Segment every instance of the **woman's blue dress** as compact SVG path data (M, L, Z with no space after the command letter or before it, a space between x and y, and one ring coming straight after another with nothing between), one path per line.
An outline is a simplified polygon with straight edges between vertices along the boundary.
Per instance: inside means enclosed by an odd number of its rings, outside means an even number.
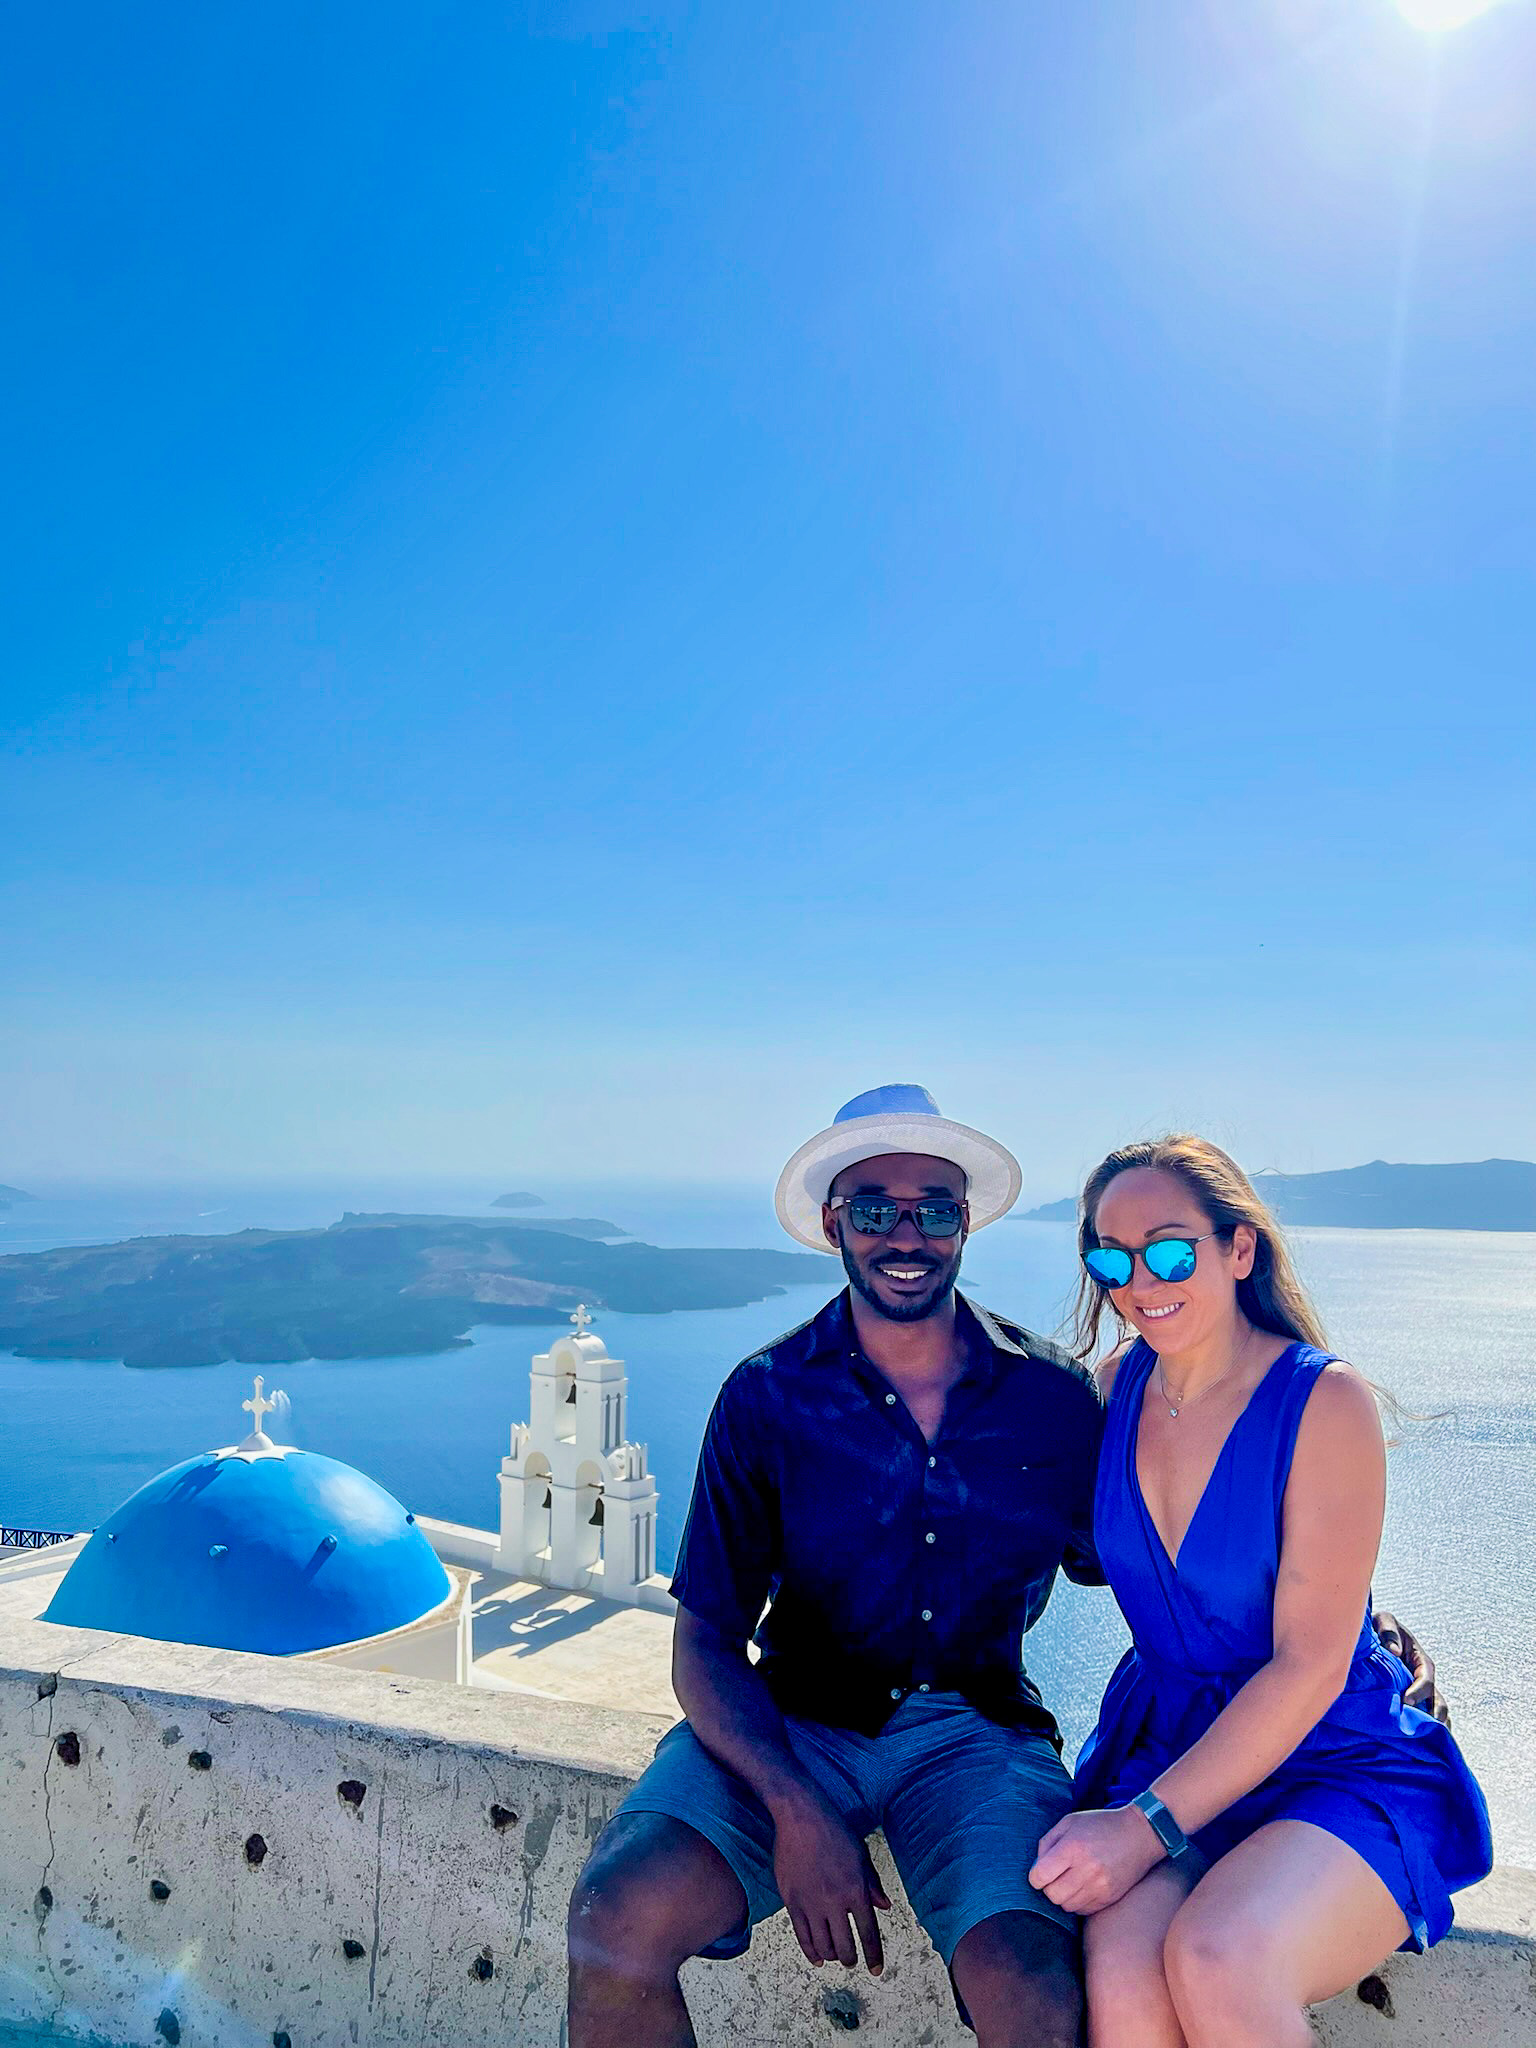
M1136 1448L1144 1391L1157 1355L1138 1338L1120 1364L1110 1397L1095 1504L1096 1541L1101 1561L1134 1641L1114 1673L1075 1776L1079 1807L1119 1806L1144 1789L1201 1736L1236 1693L1271 1657L1273 1603L1281 1545L1283 1500L1303 1408L1330 1355L1296 1341L1281 1354L1239 1415L1218 1457L1175 1562L1169 1559L1143 1498L1136 1470ZM1213 1861L1267 1822L1289 1817L1315 1823L1354 1848L1387 1884L1410 1925L1408 1946L1424 1948L1441 1938L1452 1922L1451 1893L1487 1875L1493 1851L1485 1799L1447 1728L1402 1700L1411 1675L1380 1643L1366 1613L1343 1692L1277 1771L1192 1837L1203 1856Z

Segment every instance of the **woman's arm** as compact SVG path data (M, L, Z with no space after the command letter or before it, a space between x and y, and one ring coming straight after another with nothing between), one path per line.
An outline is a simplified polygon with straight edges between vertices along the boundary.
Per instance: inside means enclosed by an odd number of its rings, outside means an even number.
M1200 1739L1155 1781L1153 1788L1187 1835L1195 1833L1279 1767L1342 1691L1364 1615L1384 1517L1385 1449L1374 1397L1365 1382L1348 1367L1335 1365L1321 1373L1303 1415L1284 1501L1282 1546L1274 1604L1272 1657L1239 1691ZM1145 1818L1132 1807L1070 1816L1044 1838L1031 1880L1058 1904L1084 1913L1110 1905L1162 1857L1163 1849Z

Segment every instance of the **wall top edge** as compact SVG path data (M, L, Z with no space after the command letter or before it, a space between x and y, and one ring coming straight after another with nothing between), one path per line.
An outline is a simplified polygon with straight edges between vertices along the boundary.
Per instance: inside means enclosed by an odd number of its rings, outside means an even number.
M123 1636L36 1621L10 1620L0 1630L0 1678L65 1694L73 1688L128 1692L165 1703L166 1709L280 1713L310 1722L417 1743L428 1741L502 1754L510 1759L559 1765L611 1781L638 1776L670 1722L662 1716L591 1706L540 1695L453 1685L445 1681Z

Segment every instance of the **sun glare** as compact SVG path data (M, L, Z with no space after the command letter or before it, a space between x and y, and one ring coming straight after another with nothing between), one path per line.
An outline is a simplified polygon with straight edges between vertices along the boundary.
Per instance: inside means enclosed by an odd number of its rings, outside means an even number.
M1503 0L1395 0L1399 11L1412 26L1429 33L1442 33L1459 27L1503 4Z

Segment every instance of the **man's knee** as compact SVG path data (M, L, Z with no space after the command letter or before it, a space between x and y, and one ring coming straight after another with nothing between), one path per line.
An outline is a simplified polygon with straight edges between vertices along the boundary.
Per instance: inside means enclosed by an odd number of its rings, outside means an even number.
M1044 1916L1027 1912L1009 1912L980 1923L963 1938L955 1953L951 1972L981 2048L1075 2048L1080 2038L1083 2012L1080 1945L1077 1935Z
M641 1813L618 1816L600 1836L573 1890L567 1918L568 1949L573 1964L606 1967L637 1975L673 1972L682 1961L730 1933L745 1910L740 1886L719 1852L692 1828L665 1815Z

